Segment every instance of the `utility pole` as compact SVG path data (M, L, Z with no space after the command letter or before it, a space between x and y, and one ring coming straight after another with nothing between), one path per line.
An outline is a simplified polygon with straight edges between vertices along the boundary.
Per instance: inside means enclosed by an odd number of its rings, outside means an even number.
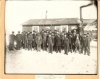
M47 10L46 12L45 19L47 19Z
M84 34L83 22L82 13L82 9L86 7L90 6L94 4L94 1L90 1L92 2L86 5L81 6L80 9L80 20L81 22L79 28L79 34L82 35Z
M90 4L84 5L80 7L80 20L82 23L82 9L86 7L90 6L94 4L92 1Z

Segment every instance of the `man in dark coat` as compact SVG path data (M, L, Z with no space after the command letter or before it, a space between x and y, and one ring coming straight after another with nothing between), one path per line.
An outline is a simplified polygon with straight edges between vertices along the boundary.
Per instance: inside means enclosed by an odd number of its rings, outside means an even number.
M36 37L37 50L37 51L41 51L42 38L41 34L38 33Z
M42 39L44 34L44 29L42 29L41 34L40 32ZM41 45L42 51L43 49L43 41Z
M54 34L53 31L51 36L53 41L53 50L54 52L54 48L55 40L54 42L55 36Z
M26 31L22 32L22 47L25 48L25 38L26 32L24 32Z
M49 34L47 42L49 53L52 53L53 49L53 39L51 35L52 34Z
M59 51L61 54L61 37L59 33L58 36L56 38L56 43L57 51L56 49L57 54Z
M9 38L10 38L9 41L9 49L10 51L14 49L14 46L15 36L13 31L12 33Z
M74 53L75 51L75 46L76 48L75 44L76 40L76 35L77 34L73 33L72 38L72 47Z
M72 54L72 44L73 46L72 38L72 34L69 34L68 39L69 37L69 50Z
M62 33L61 38L61 49L64 50L64 33Z
M64 38L64 50L65 54L69 55L68 54L69 46L69 42L68 35L67 37L65 33Z
M80 49L81 47L80 52L81 50L80 54L83 53L84 45L84 35L80 35Z
M82 54L84 51L84 56L86 54L87 50L87 41L86 34L84 34L83 41L83 45Z
M18 34L16 36L17 45L17 49L20 50L22 41L22 34L21 36L20 31L18 31Z
M28 47L28 35L29 34L25 33L24 44L25 45L25 49L29 48Z
M87 54L90 55L90 46L91 38L88 32L86 38L87 36Z
M80 49L81 49L80 42L80 37L78 33L76 36L75 48L75 52L79 51L78 52L80 53L81 52Z
M86 55L86 52L89 56L90 54L90 49L89 51L90 42L89 44L90 41L86 35L85 33L83 39L83 43L82 54L84 50L84 55Z
M46 32L44 32L43 36L42 40L43 38L42 42L43 41L42 45L43 43L43 50L45 50L46 52L47 48L46 50L47 46L47 36Z
M56 31L55 30L54 37L54 41L53 50L56 51L57 49L56 45L57 35Z
M31 50L32 52L32 46L33 36L31 31L28 35L28 50Z
M82 25L84 24L81 23L78 28L78 31L79 35L84 35L84 29Z
M37 50L36 49L36 33L37 32L33 31L33 38L32 45L33 49Z

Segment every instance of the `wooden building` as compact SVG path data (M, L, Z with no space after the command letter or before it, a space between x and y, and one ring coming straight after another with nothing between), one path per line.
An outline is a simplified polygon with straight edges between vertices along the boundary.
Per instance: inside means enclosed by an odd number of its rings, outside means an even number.
M68 32L69 31L72 29L77 29L80 23L80 20L77 18L62 18L60 19L31 19L22 24L22 31L31 31L32 32L34 30L38 32L40 32L42 29L47 30L49 29L53 31L55 30L64 31L64 30Z

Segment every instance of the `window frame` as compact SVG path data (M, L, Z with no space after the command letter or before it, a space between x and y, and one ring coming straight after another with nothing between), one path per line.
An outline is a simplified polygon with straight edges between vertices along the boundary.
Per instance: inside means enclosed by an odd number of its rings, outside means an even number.
M38 32L39 32L39 26L33 26L32 26L32 31L33 31L35 27L37 27L38 28Z

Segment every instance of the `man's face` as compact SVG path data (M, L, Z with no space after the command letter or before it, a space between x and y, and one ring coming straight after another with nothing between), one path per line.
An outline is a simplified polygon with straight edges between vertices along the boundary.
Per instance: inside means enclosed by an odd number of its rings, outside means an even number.
M86 37L86 35L83 36Z
M79 34L76 35L79 36Z
M86 35L89 36L89 34Z
M51 37L51 35L48 36Z
M28 34L30 33L29 31Z

